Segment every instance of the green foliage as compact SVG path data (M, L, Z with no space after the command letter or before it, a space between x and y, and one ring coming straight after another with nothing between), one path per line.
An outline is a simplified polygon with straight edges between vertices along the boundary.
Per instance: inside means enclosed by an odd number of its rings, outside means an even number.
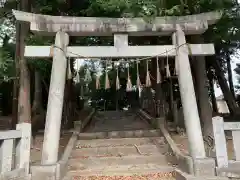
M213 26L209 27L209 30L204 35L205 41L215 44L217 56L222 62L222 67L225 68L225 59L232 54L234 54L236 49L239 48L239 40L240 36L239 29L240 25L239 16L239 4L234 0L173 0L169 1L165 0L80 0L31 0L32 12L53 15L86 16L109 17L143 17L147 22L151 22L156 16L173 16L188 15L216 10L224 10L224 15L220 22ZM4 7L0 9L1 22L5 22L5 25L0 25L0 40L6 36L11 37L15 37L14 23L15 23L14 19L12 18L11 9L16 9L17 5L16 1L12 0L8 0ZM111 38L87 37L82 38L75 38L75 44L82 45L110 45L112 42ZM28 60L30 67L38 68L45 77L49 76L51 69L51 62L47 59L35 59ZM30 33L26 42L29 45L52 45L54 42L54 37L41 37ZM0 70L4 74L11 71L6 71L6 67L11 67L12 61L6 61L6 59L13 58L12 52L4 50L1 56L5 63ZM138 44L144 42L144 44L151 44L152 40L148 37L141 37L136 40L134 44ZM130 69L132 81L133 85L136 81L136 68L134 63ZM93 80L97 70L93 64L88 64L82 69L91 68ZM114 70L109 71L109 78L114 85L116 75ZM145 72L145 64L140 66L141 72ZM126 76L126 72L122 72L120 77L125 78ZM6 66L6 62L10 64L10 66ZM90 86L95 86L93 82ZM100 82L104 79L103 75ZM14 38L12 40L14 43Z
M13 76L14 74L14 62L12 57L11 56L10 52L6 51L7 50L3 47L1 47L0 50L0 83L4 81L8 81L14 78Z
M237 62L236 67L234 70L237 75L237 79L238 85L236 85L237 90L239 91L240 89L240 64L238 63Z
M31 69L32 68L33 70L37 69L41 74L43 78L47 78L47 80L50 76L51 72L52 61L51 58L45 58L47 59L39 58L30 58L32 59L28 59L28 63ZM36 35L31 34L27 39L26 42L29 45L52 45L53 43L53 37L49 38L50 37L43 37Z

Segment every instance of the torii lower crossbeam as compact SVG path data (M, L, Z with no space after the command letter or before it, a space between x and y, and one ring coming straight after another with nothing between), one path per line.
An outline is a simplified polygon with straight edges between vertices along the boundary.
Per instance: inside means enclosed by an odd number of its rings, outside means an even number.
M141 57L146 57L157 56L161 57L172 56L176 56L176 49L174 45L165 45L161 46L127 46L119 48L114 46L88 46L90 47L84 46L67 46L66 57L73 57L102 58L117 58L124 57L128 58ZM26 46L25 51L25 57L35 57L44 58L53 56L54 49L59 47L45 46ZM186 52L190 55L197 56L201 56L214 55L215 53L214 44L189 44L189 49L185 48Z

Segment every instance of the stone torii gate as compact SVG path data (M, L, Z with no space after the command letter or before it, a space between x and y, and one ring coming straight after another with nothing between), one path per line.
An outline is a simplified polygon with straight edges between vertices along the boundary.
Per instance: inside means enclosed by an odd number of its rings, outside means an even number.
M129 58L134 57L167 56L164 52L169 51L168 56L174 56L176 59L176 64L178 71L178 78L186 128L188 138L191 157L195 159L206 157L196 100L189 60L189 55L200 56L212 55L215 53L213 44L193 44L187 45L185 35L202 34L208 29L208 25L214 24L221 18L221 14L217 12L213 12L181 17L157 17L153 22L149 23L145 22L142 18L106 18L84 17L74 17L52 16L28 13L14 10L13 13L18 21L29 22L31 31L48 36L55 36L55 46L25 46L25 57L53 57L53 61L46 119L42 159L42 164L53 164L57 162L61 119L62 115L63 101L67 63L67 57L79 57L77 56L96 58L101 57L110 58L125 57ZM69 36L114 36L114 46L68 46L69 40ZM173 45L153 46L128 46L128 36L164 36L172 36ZM169 50L176 48L173 52Z

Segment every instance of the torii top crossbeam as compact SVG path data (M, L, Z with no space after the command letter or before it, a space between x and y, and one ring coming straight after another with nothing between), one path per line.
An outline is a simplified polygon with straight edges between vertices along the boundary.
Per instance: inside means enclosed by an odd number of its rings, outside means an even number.
M157 17L150 23L148 23L141 18L108 18L86 17L55 16L44 15L40 14L36 14L13 10L13 14L14 14L17 20L22 21L29 22L31 31L40 33L44 35L55 35L59 30L63 30L71 36L111 36L115 33L127 33L131 36L144 36L165 35L169 35L176 30L176 24L180 24L185 34L201 34L207 30L208 26L216 23L221 17L222 13L216 11L194 15L184 16L173 16Z

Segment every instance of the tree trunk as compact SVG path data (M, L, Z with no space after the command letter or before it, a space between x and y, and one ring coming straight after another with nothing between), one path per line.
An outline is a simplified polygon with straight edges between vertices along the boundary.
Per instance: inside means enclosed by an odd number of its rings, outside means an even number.
M20 55L19 59L20 75L20 79L19 96L18 101L19 99L18 108L18 114L19 120L18 118L19 123L27 122L30 123L31 121L31 113L30 94L30 86L29 71L27 65L27 63L24 57L24 48L25 44L24 43L25 31L27 30L25 25L23 25L22 27L21 25L20 36Z
M193 64L195 73L196 85L196 92L198 95L198 104L199 114L201 121L203 124L203 135L206 137L211 137L213 140L213 134L212 115L212 111L211 106L209 100L208 90L207 83L206 62L204 56L194 57L194 62ZM194 43L203 43L204 39L200 36L193 36L192 39Z
M233 82L232 74L231 61L230 57L227 57L227 67L228 75L228 79L230 90L231 91L234 98L235 98L235 94Z
M19 79L17 78L15 79L14 80L13 85L12 108L12 121L11 123L12 129L16 129L16 125L18 121L18 99L19 83ZM16 24L16 42L15 59L15 77L19 77L19 60L18 62L20 55L20 22L17 21ZM20 9L20 7L16 8L19 9Z
M170 117L174 123L174 104L173 89L173 85L171 77L170 76L168 84L169 90L169 104L171 115L171 117Z
M67 115L66 113L67 117L67 123L66 121L67 128L71 128L73 127L73 123L72 119L74 118L73 115L74 111L73 100L73 86L72 81L73 83L72 79L68 79L66 83L67 86L66 91L67 89L66 95L67 93L66 101Z
M213 112L218 113L217 100L216 102L215 92L214 88L213 75L211 70L210 69L208 73L209 85L210 95L211 99Z
M162 107L163 107L162 102L163 104L163 96L161 83L160 83L156 85L156 117L163 117L164 115Z
M34 74L35 78L34 84L34 97L32 109L31 113L32 117L31 121L32 125L32 135L33 139L32 144L34 147L35 143L35 138L39 130L44 128L45 122L46 113L43 109L42 98L42 89L41 76L39 72L40 71L35 70Z
M203 122L203 133L205 137L209 136L212 138L213 138L213 134L212 117L212 109L209 100L207 83L207 79L205 62L205 58L203 57L196 57L194 65L195 66L196 78L196 83L198 98L199 113L201 121Z
M190 60L191 70L193 83L195 92L196 99L198 106L198 110L200 113L199 98L199 94L197 92L197 83L196 80L197 82L196 75L196 69L195 71L196 67L194 64L195 62L195 58L190 57L192 58ZM200 117L201 122L202 124L202 120Z
M18 106L18 118L19 116L18 122L21 123L25 122L30 123L31 123L31 112L30 93L30 83L29 70L27 66L27 62L25 58L24 59L25 41L25 37L26 37L29 30L29 25L26 23L21 23L19 30L20 37L19 42L20 48L20 52L18 58L19 58L20 78L19 96L18 101L19 99ZM21 10L26 11L30 10L29 9L29 5L28 0L22 0L21 3Z
M40 71L35 70L35 81L34 98L32 109L33 114L36 114L42 111L43 110L42 103L42 91L41 76L39 72Z
M230 113L235 114L239 113L237 112L238 108L237 103L236 103L232 94L229 88L225 77L224 78L224 74L222 70L221 69L219 61L216 59L214 59L214 62L212 64L215 70L216 76L218 79L218 81L224 96L224 100L225 99L229 109Z

